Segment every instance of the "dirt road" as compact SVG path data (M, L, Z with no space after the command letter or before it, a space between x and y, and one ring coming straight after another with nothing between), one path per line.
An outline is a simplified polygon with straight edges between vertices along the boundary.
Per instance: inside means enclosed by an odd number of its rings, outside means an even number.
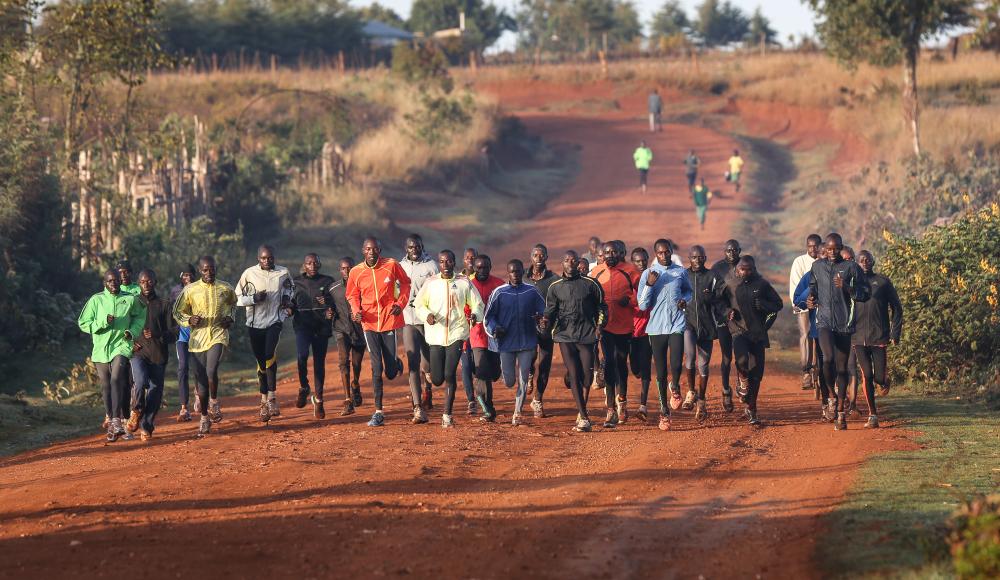
M224 400L225 420L205 439L194 438L195 423L176 425L165 412L154 441L105 444L98 434L0 461L0 578L99 577L300 578L394 576L484 578L537 577L806 578L823 576L811 558L815 544L824 540L818 517L837 503L866 455L906 444L894 429L864 432L857 421L843 434L816 420L818 405L777 364L769 367L759 407L767 426L753 430L720 410L717 379L710 384L710 420L703 428L681 411L669 433L632 421L616 429L576 435L569 431L575 413L557 363L547 399L552 417L510 427L511 392L497 388L500 421L489 426L459 414L455 430L409 425L405 380L390 381L385 429L364 427L371 410L369 381L362 382L367 404L347 419L335 416L340 388L329 387L329 419L318 423L292 405L295 385L280 385L284 415L264 428L255 419L255 396ZM638 138L645 138L640 94L612 114L526 114L528 127L550 139L582 143L582 171L575 186L538 216L521 237L493 251L494 257L523 256L532 243L543 240L554 250L581 246L590 234L648 246L655 238L668 235L683 245L702 241L715 258L739 211L739 198L717 199L709 211L708 231L699 233L683 184L682 158L690 146L699 151L708 175L720 176L731 144L723 135L674 125L650 139L656 158L648 196L639 195L630 158ZM514 108L531 102L501 94ZM600 413L600 393L590 402L596 418Z

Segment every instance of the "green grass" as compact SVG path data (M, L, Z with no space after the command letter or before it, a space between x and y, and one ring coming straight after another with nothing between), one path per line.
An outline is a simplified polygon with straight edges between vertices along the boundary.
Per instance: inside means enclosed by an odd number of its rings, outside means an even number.
M826 517L827 541L820 543L819 556L825 570L837 570L835 575L843 577L954 578L945 539L947 521L962 499L981 493L996 493L1000 484L1000 421L995 411L954 399L927 398L916 393L894 393L882 403L884 414L905 419L902 428L916 431L920 449L879 455L867 461L858 474L857 482L842 504Z

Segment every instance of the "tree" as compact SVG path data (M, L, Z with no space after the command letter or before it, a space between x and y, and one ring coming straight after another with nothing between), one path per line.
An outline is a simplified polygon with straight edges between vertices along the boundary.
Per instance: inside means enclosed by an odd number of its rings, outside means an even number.
M642 27L640 23L639 16L634 5L628 1L618 2L614 3L613 22L612 29L608 32L609 46L611 50L619 49L631 45L642 37Z
M863 61L877 66L888 67L903 62L904 87L902 98L904 120L911 133L914 153L919 156L921 152L919 133L919 111L917 85L917 66L921 40L928 39L951 28L969 23L972 0L807 0L819 18L816 29L827 51L846 66L853 67Z
M684 34L691 24L684 10L681 6L679 0L667 0L658 12L655 13L651 24L651 37L655 38L660 37L671 37L680 34Z
M754 44L759 43L766 45L772 45L777 44L777 32L771 28L771 24L769 19L763 14L759 5L751 16L749 24L748 43Z
M727 0L721 3L717 0L704 0L697 10L697 18L693 27L695 31L702 39L707 46L716 46L743 41L749 31L750 20L739 8Z
M976 29L973 35L972 44L980 48L1000 53L1000 0L988 0L977 3L972 13L976 21Z
M358 10L358 16L363 21L369 21L374 20L401 29L406 29L406 23L399 14L391 8L382 5L377 2L375 2L370 5L362 8Z
M503 32L516 30L516 21L506 11L491 4L487 5L481 0L414 0L408 24L409 29L430 36L438 30L457 28L460 22L460 13L464 12L466 29L464 36L468 47L480 52L495 43Z

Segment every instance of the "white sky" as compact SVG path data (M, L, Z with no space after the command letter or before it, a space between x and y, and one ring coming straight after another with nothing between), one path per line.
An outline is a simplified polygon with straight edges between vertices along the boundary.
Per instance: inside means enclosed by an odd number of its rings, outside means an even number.
M750 15L759 5L764 14L771 22L772 27L778 32L778 40L784 43L790 33L798 38L803 34L813 35L813 13L799 0L731 0L733 4L739 7ZM647 29L652 16L663 5L663 0L633 0L638 11L643 28ZM408 17L413 0L379 0L380 4L390 7L399 13L404 18ZM509 33L499 40L493 50L513 48L515 35ZM519 0L487 0L514 13L519 5ZM702 0L681 0L681 4L685 7L689 17L694 18L695 8ZM362 6L372 4L370 0L353 0L353 5Z

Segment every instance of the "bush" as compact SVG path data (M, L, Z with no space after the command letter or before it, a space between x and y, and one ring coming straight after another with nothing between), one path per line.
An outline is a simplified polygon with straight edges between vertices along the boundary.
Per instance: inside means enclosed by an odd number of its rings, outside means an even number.
M408 125L408 131L413 139L428 145L439 145L448 137L453 134L464 130L471 121L475 105L470 96L466 95L460 99L450 97L446 95L435 96L425 93L421 97L421 108L415 112L405 114L404 118Z
M74 364L65 377L53 383L43 381L43 395L49 400L61 404L79 404L94 407L101 405L103 400L99 377L94 364L88 356L85 362Z
M947 225L931 227L922 237L897 238L887 230L883 235L889 251L882 264L883 273L892 280L898 291L905 313L904 331L899 347L888 350L892 360L890 367L896 377L931 384L944 384L949 388L959 387L962 382L972 381L987 388L996 388L1000 362L996 357L1000 344L1000 257L997 253L997 242L1000 238L1000 205L994 202L988 208L971 212Z
M949 539L951 553L956 574L960 578L979 579L996 578L1000 577L1000 495L980 496L963 503L952 518Z
M392 64L393 73L402 76L407 82L424 84L429 83L436 83L447 94L454 86L448 71L448 61L446 55L432 43L426 42L413 47L404 43L397 44L393 49Z

